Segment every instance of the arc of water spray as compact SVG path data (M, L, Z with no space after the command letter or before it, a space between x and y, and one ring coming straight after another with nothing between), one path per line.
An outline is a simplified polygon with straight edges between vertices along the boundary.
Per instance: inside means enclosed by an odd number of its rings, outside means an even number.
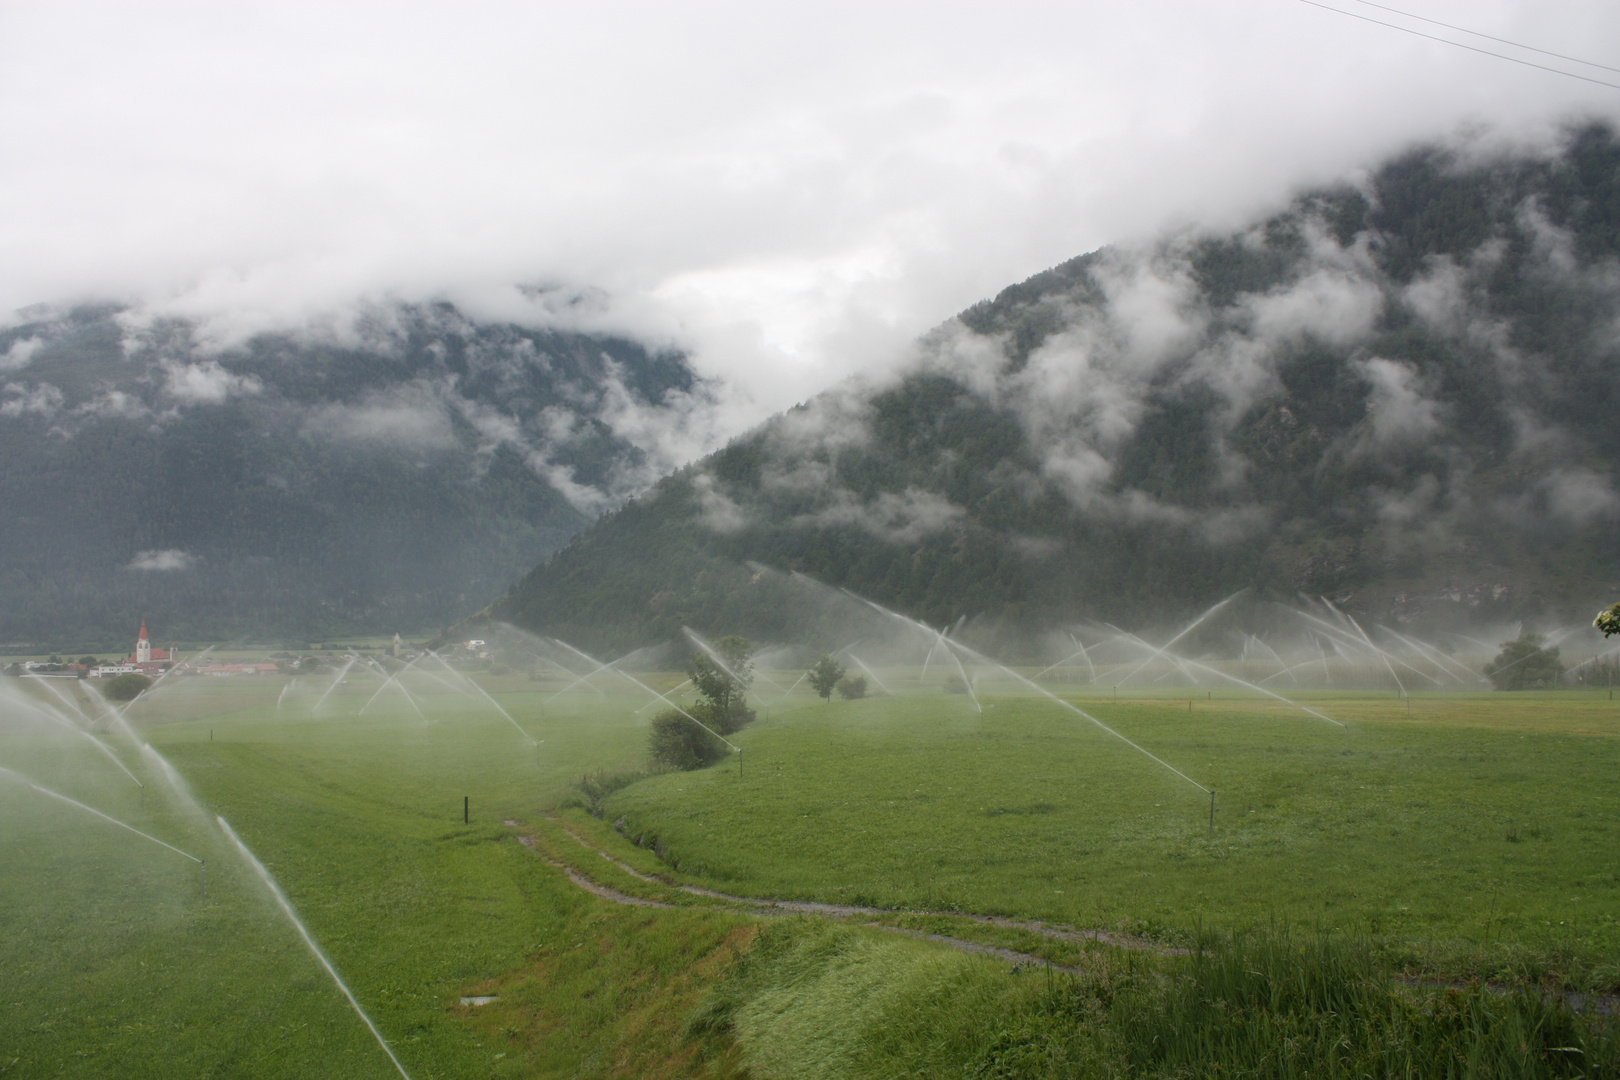
M951 643L946 637L943 631L931 631L938 635L938 642L945 647L946 653L952 660L957 668L960 676L978 713L983 715L983 708L976 695L972 681L968 676L960 660L950 648Z
M1187 664L1234 683L1257 691L1262 694L1289 705L1338 727L1344 732L1347 749L1349 744L1349 730L1347 725L1309 707L1294 701L1264 687L1231 675L1197 661L1172 656L1171 659ZM1136 639L1144 648L1153 649L1152 645L1140 639Z
M508 711L503 707L474 680L458 672L432 650L427 650L427 654L437 661L447 670L463 679L482 696L533 746L537 747L539 743L521 727Z
M947 641L947 647L962 650L994 666L1055 702L1080 716L1203 792L1213 796L1213 791L1203 785L1082 709L1061 698L1002 664L980 654L959 642Z
M292 906L271 874L238 836L223 817L216 817L217 822L293 924L305 944L330 976L404 1080L410 1080L409 1075L377 1028L297 915Z
M138 703L149 701L156 692L179 668L179 664L172 664L170 668L160 673L151 686L116 711L120 717L127 713ZM192 662L199 661L220 646L216 645L210 646L197 655Z
M1307 612L1284 608L1294 614L1316 624L1325 630L1330 642L1334 643L1337 652L1347 660L1351 659L1338 647L1341 639L1359 649L1365 641L1366 647L1381 658L1388 668L1392 660L1416 675L1429 680L1437 686L1443 685L1431 675L1413 667L1400 658L1392 656L1379 648L1362 632L1360 641L1340 628ZM1347 618L1335 608L1333 612L1342 619ZM1327 603L1324 597L1322 602Z
M690 677L670 689L669 693L674 694L691 682ZM647 703L634 711L638 715L647 708L656 703L656 699L650 699ZM790 686L790 693L792 688Z
M701 648L735 680L741 685L742 680L734 673L713 648L690 628L683 626L683 632L696 644ZM779 690L783 690L780 684L761 671L756 670L755 674L766 681Z
M311 709L311 716L315 715L319 708L347 675L356 661L352 658L339 673L327 689Z
M383 684L358 711L357 715L363 715L370 706L391 684L398 685L401 690L405 690L403 683L397 679L413 666L422 658L418 656L410 661L399 671L388 675ZM406 689L407 698L418 713L419 717L426 718Z
M1387 654L1372 643L1371 639L1355 620L1347 614L1341 613L1324 596L1321 601L1342 618L1346 619L1356 630L1366 645L1382 658L1386 667L1397 685L1398 690L1402 696L1409 696L1406 691ZM1434 680L1432 676L1426 676L1439 685L1438 680Z
M671 707L712 735L734 751L740 753L742 749L689 713L667 697L621 670L615 669L615 673L626 679ZM593 658L560 639L552 638L555 643L591 663L600 663Z
M1447 668L1448 664L1476 680L1480 680L1484 677L1465 667L1433 646L1416 639L1405 636L1387 627L1378 626L1387 633L1406 644L1416 649L1422 654L1431 658L1439 670L1457 680L1459 684L1463 684L1463 679Z
M547 705L576 686L586 682L600 672L613 669L616 664L629 657L633 653L628 653L612 661L599 665L593 670L584 675L576 677L574 681L545 700Z
M163 847L197 863L202 864L204 860L129 825L122 821L72 798L38 784L24 775L8 768L0 766L0 772L29 787L40 793L69 804Z
M1212 606L1185 627L1167 642L1161 649L1155 650L1155 654L1117 682L1121 683L1126 682L1167 650L1233 600L1248 590L1240 590Z
M778 703L784 700L791 695L792 691L809 676L810 671L806 670L788 687L786 692L778 699ZM830 655L836 658L838 656L853 648L855 645L860 643L863 639L858 638L831 654ZM884 692L888 692L886 687ZM872 678L876 679L875 674Z
M68 718L59 714L54 709L42 708L40 711L69 730L89 740L111 761L141 788L146 787L112 750L109 746L91 732L85 730L72 723ZM91 722L89 716L56 687L47 680L40 679L57 697L74 710L87 722ZM28 677L38 679L37 675Z
M854 653L850 652L850 658L861 667L864 672L873 679L885 694L892 694L892 692L882 681L871 668Z

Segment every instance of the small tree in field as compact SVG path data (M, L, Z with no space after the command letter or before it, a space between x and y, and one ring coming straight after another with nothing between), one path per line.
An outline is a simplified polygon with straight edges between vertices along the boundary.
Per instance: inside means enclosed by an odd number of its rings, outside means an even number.
M824 654L810 671L807 676L813 690L822 698L829 701L840 680L844 678L846 670L832 655Z
M710 646L718 656L719 661L704 652L694 653L689 658L688 673L701 699L691 710L693 714L722 735L728 735L755 719L755 713L746 707L746 695L753 676L751 661L753 646L748 639L738 636L725 636L713 641Z

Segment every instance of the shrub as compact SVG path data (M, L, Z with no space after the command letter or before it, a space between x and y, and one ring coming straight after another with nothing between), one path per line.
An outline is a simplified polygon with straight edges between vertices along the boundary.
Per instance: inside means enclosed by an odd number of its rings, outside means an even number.
M153 684L153 680L145 675L137 673L125 673L106 680L101 687L103 695L113 701L127 702L133 700Z
M708 766L722 759L727 754L727 748L722 741L678 710L670 708L653 719L649 736L649 753L655 763L666 768L688 771Z
M867 679L863 676L846 676L838 681L836 688L841 697L847 700L857 700L866 696L868 689Z

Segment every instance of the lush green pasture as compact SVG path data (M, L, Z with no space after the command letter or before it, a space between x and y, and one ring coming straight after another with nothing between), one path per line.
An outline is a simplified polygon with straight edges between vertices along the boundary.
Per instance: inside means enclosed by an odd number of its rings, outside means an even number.
M1215 832L1209 833L1209 797L1198 788L1070 711L1030 695L985 698L982 716L965 697L905 696L779 708L740 734L744 766L651 778L611 797L605 812L683 871L719 888L751 894L1028 916L1092 926L1172 930L1269 922L1363 929L1412 946L1513 943L1549 957L1571 956L1609 984L1620 975L1620 706L1601 694L1487 695L1413 700L1371 696L1311 699L1310 706L1351 725L1349 754L1341 730L1279 703L1217 695L1204 700L1075 698L1090 714L1216 793Z
M0 1076L385 1077L395 1069L210 817L222 814L277 878L302 918L414 1077L609 1074L640 1013L669 1018L657 1004L672 978L720 947L739 920L703 912L673 912L658 920L590 898L515 842L505 818L533 819L585 768L638 755L645 735L639 700L584 698L546 709L539 694L501 695L506 708L541 743L537 749L482 700L417 689L426 720L397 707L353 715L372 687L340 688L318 717L273 703L285 683L196 679L167 688L130 715L182 776L201 808L193 808L116 732L102 737L147 785L146 795L87 742L36 724L0 724L0 763L208 861L206 900L197 864L9 779L0 786ZM538 964L571 992L537 1000L524 975ZM484 992L504 978L513 988L481 1013L458 1004L461 994ZM518 1007L528 1023L544 1020L545 1038L508 1038ZM463 795L471 798L472 823L462 824Z
M194 803L115 730L100 734L147 787L145 794L86 740L15 711L0 722L0 763L208 861L206 899L196 863L7 779L0 791L0 1076L390 1077L394 1069L212 819L222 814L267 866L413 1077L558 1076L752 1076L1053 1075L1084 1059L1137 1069L1118 1034L1131 1024L1176 1027L1174 985L1098 959L1091 984L1021 982L1001 964L866 930L788 921L766 927L766 948L748 952L757 922L715 910L626 908L591 897L517 843L506 819L532 824L572 796L581 773L636 764L646 747L645 698L577 692L549 702L555 683L484 679L517 726L477 695L418 678L413 703L375 694L379 679L174 680L129 711L136 729L174 765ZM1352 754L1336 728L1270 704L1215 698L1082 701L1096 716L1220 794L1213 841L1204 794L1084 720L1026 696L990 697L981 716L964 697L927 695L829 704L797 695L737 736L746 752L710 771L648 778L609 798L609 815L660 847L683 876L732 891L988 912L1171 931L1268 920L1366 928L1422 951L1432 941L1508 943L1603 980L1616 954L1616 707L1594 695L1418 699L1338 698L1312 704L1352 724ZM1137 1010L1073 1021L1102 990ZM1284 1021L1310 1026L1339 1007L1327 1001ZM104 727L83 686L61 684ZM460 1006L462 994L498 994L491 1006ZM653 854L621 846L628 858L654 867ZM1388 987L1377 970L1356 985Z

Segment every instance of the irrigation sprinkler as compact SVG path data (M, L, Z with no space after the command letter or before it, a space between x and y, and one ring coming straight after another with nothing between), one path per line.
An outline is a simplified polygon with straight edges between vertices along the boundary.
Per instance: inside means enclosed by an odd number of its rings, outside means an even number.
M452 674L458 676L481 695L533 746L539 745L529 733L522 728L507 710L503 707L474 680L453 668L436 653L428 649L426 653Z
M617 674L630 681L646 692L663 701L673 709L719 740L736 753L741 754L741 748L710 728L664 695L653 689L622 670L614 669ZM582 651L557 638L551 638L555 643L589 662L594 664L599 662Z
M679 691L691 682L691 678L687 678L668 691L673 694ZM656 699L651 699L644 705L636 710L634 714L638 715L646 709L656 703ZM789 690L791 693L792 686ZM798 685L795 682L794 686Z
M849 652L850 657L855 663L859 665L866 674L871 677L878 686L886 694L892 694L892 692L868 665L852 652Z
M144 806L144 785L110 748L92 733L84 730L71 722L68 718L60 714L56 710L43 705L36 705L35 710L69 731L88 740L115 765L142 789ZM57 688L46 683L53 693L58 693ZM37 675L29 677L37 679ZM83 717L82 710L78 710Z
M22 774L0 765L0 772L40 793L78 808L197 863L204 864L203 860L105 813L76 800L38 784Z
M1179 663L1185 663L1208 672L1213 675L1253 690L1298 709L1338 727L1344 732L1347 753L1350 748L1348 726L1320 712L1294 701L1266 688L1231 675L1194 660L1186 660L1172 656ZM1146 642L1135 639L1145 648L1155 648Z
M1203 792L1210 793L1209 789L1085 711L1052 693L1026 677L958 642L948 640L941 635L940 640L945 642L947 649L958 649L970 655L978 661L999 668L1008 675L1065 708L1077 714ZM853 593L848 593L880 612L912 626L923 626L917 622Z
M1240 590L1214 605L1201 614L1167 642L1161 649L1156 650L1156 655L1160 655L1212 616L1218 611L1248 590ZM1119 681L1126 682L1155 658L1150 658Z
M389 686L397 681L399 677L412 668L422 657L418 656L410 661L397 672L389 673L383 684L362 707L358 710L357 715L363 715L371 705Z
M311 709L311 716L315 715L324 702L347 675L356 662L352 657Z
M404 1080L411 1080L409 1075L377 1028L299 918L273 877L235 832L223 817L216 816L216 821L250 867L257 875L294 926L304 943L333 980Z

